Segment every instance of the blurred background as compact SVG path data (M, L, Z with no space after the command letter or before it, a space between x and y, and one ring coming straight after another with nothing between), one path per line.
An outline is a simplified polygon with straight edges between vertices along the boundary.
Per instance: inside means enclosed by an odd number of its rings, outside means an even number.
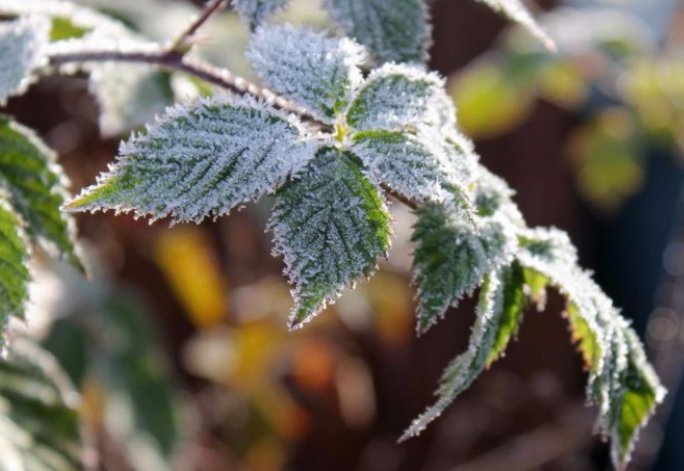
M409 283L411 213L399 203L392 204L396 236L390 259L371 280L345 296L301 332L287 333L286 320L291 303L280 260L270 257L270 235L264 232L270 201L214 221L174 226L108 214L78 216L79 232L95 275L89 283L46 258L37 264L28 326L58 358L83 396L82 414L99 469L115 470L437 470L608 469L607 446L591 434L596 411L584 406L585 373L562 316L563 300L552 293L543 312L529 308L518 337L503 360L498 362L418 438L398 446L396 439L415 416L430 403L442 368L465 347L473 317L473 301L451 310L440 326L419 339L414 336L414 293ZM434 32L431 67L447 77L463 131L473 138L486 166L509 182L530 225L556 226L568 231L579 249L582 262L633 322L670 394L652 424L643 432L631 469L684 470L684 395L677 391L684 360L684 217L682 154L684 139L684 7L676 0L590 0L537 2L540 23L558 43L559 52L551 55L525 33L474 0L431 0ZM104 68L95 87L83 78L52 78L41 81L26 96L10 101L9 112L34 129L57 151L77 193L113 160L119 141L174 100L209 92L206 86L181 77L128 65L130 76L145 76L135 88L109 77ZM180 30L201 3L177 0L83 0L152 39L164 40ZM249 34L232 12L224 12L203 28L199 54L244 76L252 77L242 56ZM278 20L326 27L327 20L317 0L297 0ZM63 34L75 34L66 21Z

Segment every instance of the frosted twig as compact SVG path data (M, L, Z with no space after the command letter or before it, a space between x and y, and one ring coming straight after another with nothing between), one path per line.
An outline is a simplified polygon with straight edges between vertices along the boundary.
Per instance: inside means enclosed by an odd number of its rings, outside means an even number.
M250 96L264 101L279 109L295 114L307 121L323 129L327 129L327 125L317 120L307 111L267 89L256 85L234 74L226 69L220 68L201 60L180 56L176 53L128 50L126 51L114 50L59 53L52 53L49 58L52 66L60 66L72 64L99 62L110 62L137 63L154 65L168 70L182 72L200 79L218 87L241 96Z

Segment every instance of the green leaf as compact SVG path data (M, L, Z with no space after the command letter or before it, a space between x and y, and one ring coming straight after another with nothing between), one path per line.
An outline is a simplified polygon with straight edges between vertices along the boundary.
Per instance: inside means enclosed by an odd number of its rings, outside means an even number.
M267 19L272 15L285 7L289 0L233 0L232 5L234 9L238 12L241 18L247 25L253 31Z
M390 245L391 228L389 214L379 189L366 178L362 168L350 154L340 152L332 148L324 148L316 157L298 179L287 184L278 194L270 226L275 238L275 253L283 256L286 266L286 272L293 287L292 291L295 303L290 319L290 328L298 328L310 320L338 297L342 289L353 285L358 279L370 276L375 268L377 258L386 254Z
M64 202L67 195L66 188L67 180L56 161L56 155L29 129L16 123L6 116L0 115L0 185L10 196L13 208L25 221L27 234L36 242L46 246L47 250L54 249L58 256L68 261L81 270L82 266L75 247L75 225L71 218L60 211L60 207Z
M467 188L472 182L475 162L471 161L469 153L456 156L449 155L449 151L456 152L456 148L443 144L443 137L430 129L423 129L416 135L387 131L367 131L356 133L353 137L352 152L362 160L375 180L387 185L391 189L409 199L421 202L429 201L449 204L453 201L457 201L457 206L461 208L468 207Z
M56 319L43 345L58 358L74 384L80 388L83 384L94 385L102 390L103 426L116 445L126 450L132 469L168 469L179 439L179 424L180 412L178 391L157 334L149 307L136 293L103 279L85 280L59 264L51 274L61 282L58 299L49 306L50 316Z
M4 334L7 323L11 317L23 319L25 306L27 298L27 287L30 277L27 266L28 254L28 247L18 218L10 208L4 198L0 194L0 346L4 345Z
M498 319L498 323L491 348L486 363L488 367L495 361L503 356L508 345L515 336L522 321L525 305L526 298L525 293L525 281L523 269L516 261L511 266L501 271L501 279L502 301L500 307L500 314Z
M400 441L419 434L429 423L440 415L485 369L488 365L501 356L516 331L521 320L524 306L524 279L521 267L515 263L497 272L487 275L481 289L475 324L472 330L467 350L454 359L444 372L437 392L438 398L437 402L418 417L404 433Z
M42 17L29 17L7 22L0 22L0 105L4 104L10 96L22 94L35 79L34 70L47 65L46 50L49 32L49 23Z
M520 24L524 27L534 36L542 42L546 48L552 51L556 51L556 46L553 40L543 30L534 19L532 15L521 0L478 0L496 11L500 12L512 20Z
M590 371L590 391L594 382L598 381L605 361L609 358L611 346L610 331L602 325L602 318L609 312L613 312L614 308L588 274L578 267L576 251L566 234L555 229L535 229L524 231L520 237L519 251L516 256L523 266L542 275L567 298L568 304L566 312L573 332L573 339L577 342L587 367ZM593 397L601 402L606 402L598 396L603 393L596 393Z
M326 5L333 19L346 33L368 48L377 62L426 62L428 55L428 48L430 44L431 27L428 21L427 6L423 0L326 0Z
M640 430L652 415L655 408L664 398L665 392L653 370L647 362L640 342L635 332L631 328L624 326L624 335L628 348L627 368L622 378L619 399L614 423L612 427L612 445L611 454L614 465L617 469L624 469L629 459Z
M352 89L361 83L362 77L359 67L365 59L365 51L361 46L346 38L331 38L321 33L302 28L296 28L289 25L262 27L253 35L247 53L247 57L258 76L262 78L267 86L306 109L318 119L330 123L334 123L336 116L347 107L351 99Z
M77 39L83 37L89 30L89 28L82 27L73 22L70 18L62 16L56 16L52 18L52 22L50 34L50 41L52 42L69 39Z
M267 105L244 99L218 98L200 101L188 109L181 105L168 109L164 116L144 134L133 136L121 149L117 164L99 178L97 184L87 189L66 207L73 210L113 209L120 212L134 211L137 216L150 215L155 219L170 216L175 221L199 221L208 216L217 217L228 213L232 208L274 191L291 174L301 169L314 154L313 146L306 141L301 127L295 119L276 111Z
M396 131L414 127L422 124L432 126L440 124L443 118L436 103L441 101L451 108L446 112L455 117L455 112L449 98L444 91L444 80L435 74L426 72L421 68L402 65L386 64L372 72L356 92L354 99L347 114L347 123L358 130L370 130L379 129Z
M621 469L627 460L637 433L651 414L653 409L662 399L664 392L657 378L646 361L638 339L609 299L593 281L590 274L578 268L576 254L565 234L557 230L538 230L522 232L517 258L522 265L544 277L568 298L567 314L573 335L589 371L587 393L590 400L598 405L600 415L597 427L603 434L612 438L612 453L615 466ZM537 284L538 289L543 289L543 282Z
M80 459L81 449L78 415L72 404L78 396L68 383L53 357L25 339L13 340L12 348L7 357L0 360L0 469L20 469L39 471L67 471L84 469Z
M576 251L566 234L555 229L535 229L522 232L519 238L519 249L516 255L521 264L526 268L542 275L567 298L568 303L566 311L573 334L573 340L577 342L590 374L588 391L592 399L600 403L603 408L607 408L608 392L603 386L600 375L611 354L611 330L602 325L602 318L609 312L613 312L614 308L588 274L578 267Z
M413 257L414 281L418 289L418 332L423 333L443 317L448 307L455 304L465 295L470 293L481 284L486 275L506 263L511 259L515 244L515 237L508 226L494 219L480 219L475 226L462 220L455 212L442 205L428 203L417 210L418 219L414 228L412 239L417 245Z

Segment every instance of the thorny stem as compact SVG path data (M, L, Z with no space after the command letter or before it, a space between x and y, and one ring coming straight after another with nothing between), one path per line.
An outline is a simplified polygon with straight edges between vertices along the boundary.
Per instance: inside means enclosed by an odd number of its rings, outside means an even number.
M202 11L186 28L176 39L171 42L168 49L170 53L175 53L182 56L187 52L192 45L192 39L195 34L212 15L216 11L227 3L227 0L210 0L205 6Z

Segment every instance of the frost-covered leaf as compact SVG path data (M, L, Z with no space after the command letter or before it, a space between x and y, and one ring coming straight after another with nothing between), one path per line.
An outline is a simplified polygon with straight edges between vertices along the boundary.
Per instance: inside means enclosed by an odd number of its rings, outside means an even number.
M388 251L391 237L390 217L379 189L367 179L361 166L357 164L352 156L332 148L324 148L316 157L298 179L289 183L278 193L270 227L274 234L275 244L274 253L283 256L286 266L286 272L293 287L294 306L290 320L290 328L298 328L310 320L338 297L342 289L351 286L361 278L370 276L376 265L376 259Z
M60 207L64 202L67 195L65 188L68 182L56 162L56 156L32 131L14 122L5 116L0 115L0 185L9 195L13 207L26 223L26 230L29 236L39 243L47 243L49 249L54 248L60 257L64 258L77 267L81 267L81 263L76 252L74 239L75 235L74 224L70 217L60 211Z
M481 289L476 315L476 321L471 333L468 349L453 360L444 372L437 392L438 398L437 402L418 417L404 433L401 439L403 440L419 434L430 422L436 418L483 372L485 368L500 356L517 330L524 308L524 279L522 269L516 262L512 265L487 276Z
M501 304L496 307L500 312L497 322L492 344L486 361L487 367L503 356L508 345L517 333L523 316L525 305L525 283L524 272L521 266L515 261L511 266L501 270L501 282L500 286L501 294Z
M368 48L377 62L424 62L428 55L427 51L430 44L431 28L428 19L427 7L424 0L326 0L326 5L333 19L346 33Z
M8 97L23 93L35 79L34 70L47 64L46 49L49 32L49 23L46 19L39 17L26 17L14 21L0 22L0 105L5 103Z
M635 332L627 326L623 331L627 346L627 369L623 376L615 420L611 431L612 445L611 456L616 469L623 469L628 461L639 432L653 413L656 406L663 400L665 392L653 370L647 361L640 342Z
M144 133L133 137L121 147L118 162L106 173L100 176L96 185L88 188L67 206L71 209L78 210L112 209L125 212L134 211L138 216L149 215L155 219L169 216L178 221L199 221L208 216L215 217L226 214L234 207L274 191L289 175L299 170L313 156L314 150L294 118L282 114L263 104L244 99L219 98L202 100L189 107L179 105L168 110L164 116Z
M386 64L372 72L356 93L347 115L347 122L356 129L363 130L381 129L388 130L400 130L421 124L436 125L441 123L442 117L436 104L441 100L450 101L444 91L444 81L435 74L426 72L417 67L392 64ZM453 107L450 112L454 114Z
M523 266L536 272L548 280L547 282L557 288L568 300L567 314L573 334L590 374L588 390L593 399L601 403L602 407L607 407L607 390L594 387L600 380L600 376L606 360L610 356L611 346L610 332L602 325L603 310L614 311L613 307L593 281L589 274L580 269L577 264L577 254L568 237L564 232L554 229L534 229L523 232L520 237L520 246L516 256Z
M474 198L474 207L480 217L495 217L519 227L525 227L525 221L517 206L512 199L515 193L508 185L505 181L490 172L483 165L478 165L476 171L477 178Z
M524 4L522 0L477 0L486 4L491 8L503 14L523 26L538 39L550 50L556 50L555 43L539 25L535 20L530 12Z
M285 7L289 0L233 0L232 4L233 8L237 11L244 22L248 25L251 30L254 30L273 14Z
M152 69L143 65L125 65L108 63L91 67L89 87L100 106L100 113L99 122L102 135L106 137L116 136L152 121L160 111L174 103L174 95L170 82L170 74Z
M81 71L90 75L89 88L100 105L100 130L105 137L119 135L153 120L155 116L174 102L174 95L170 83L170 74L156 70L145 64L95 63L80 63L61 67L60 71L66 73ZM0 13L16 15L39 14L49 18L51 43L47 47L49 54L54 55L93 51L134 49L158 52L146 39L130 29L120 21L87 7L60 0L34 0L28 3L21 0L0 0Z
M517 256L522 265L543 277L568 298L567 314L572 330L573 338L577 343L589 371L587 393L590 401L599 405L598 430L612 438L613 459L617 467L621 468L628 458L631 447L638 431L648 418L656 404L660 402L664 393L655 375L646 361L638 340L612 303L592 279L590 273L578 268L576 253L565 234L555 230L536 229L524 232L520 238L520 246Z
M361 83L362 77L359 65L364 61L365 53L363 48L347 38L330 38L323 34L306 29L289 26L261 27L253 36L247 54L249 60L255 71L269 87L307 109L316 117L327 122L333 122L335 118L348 104L351 98L352 88Z
M481 284L486 275L509 261L515 246L515 236L507 225L493 219L482 219L474 228L472 224L466 222L455 212L442 205L428 203L417 210L418 217L412 239L417 244L412 261L415 273L414 281L418 289L418 333L424 332L437 322L445 313L448 307L456 303L465 295L471 292Z
M576 341L590 372L589 388L590 392L598 379L606 359L610 353L610 339L601 324L600 314L595 298L601 291L593 282L590 276L577 266L577 254L568 237L564 232L554 229L540 229L525 230L519 237L520 243L516 256L524 267L537 273L542 276L568 298L567 315ZM600 399L600 393L592 394L595 398L606 405L606 398Z
M25 240L20 221L8 205L6 195L0 193L0 348L4 343L4 330L11 317L23 319L24 315L25 303L27 299L27 286L30 276L27 266L28 254L28 246Z
M51 355L25 339L21 338L13 341L11 349L6 358L0 358L0 469L8 470L55 471L76 471L84 468L81 462L81 443L78 416L73 404L77 395Z
M429 129L424 129L417 135L381 130L360 132L354 135L351 151L362 160L375 180L386 185L391 189L408 198L419 202L428 201L447 203L456 202L457 206L463 208L469 203L464 195L471 176L467 169L467 155L462 155L458 158L450 158L446 151L446 145L442 143L443 137Z

